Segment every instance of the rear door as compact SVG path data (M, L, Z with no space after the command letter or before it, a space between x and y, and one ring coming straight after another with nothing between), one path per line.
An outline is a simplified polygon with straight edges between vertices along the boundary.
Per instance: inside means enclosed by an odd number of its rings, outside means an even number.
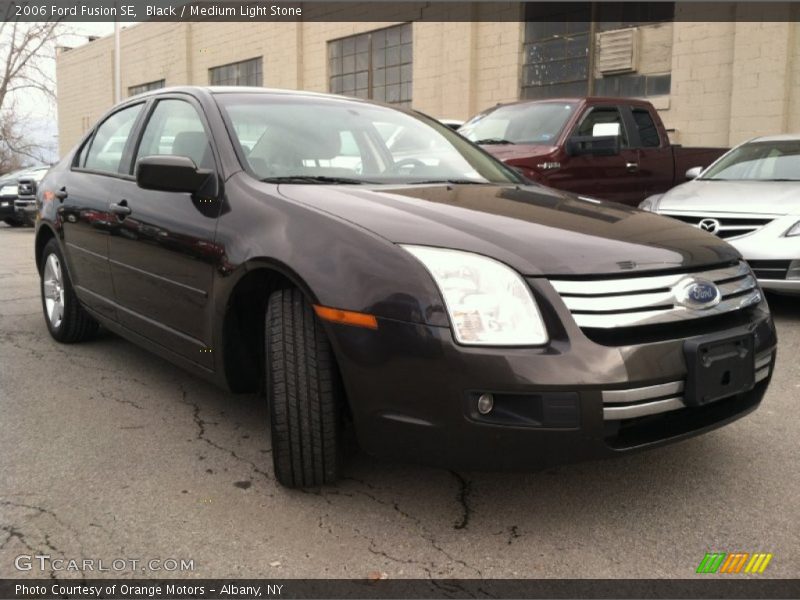
M57 212L62 225L67 263L73 285L81 301L104 316L115 320L114 293L108 260L109 238L118 224L109 210L109 205L117 195L126 155L131 151L133 132L143 113L145 102L141 102L119 109L104 120L84 144L70 169L61 170L52 183L59 198L53 201L58 204Z
M212 305L210 301L215 267L223 257L214 240L220 204L217 198L202 198L188 193L166 192L140 189L132 177L121 182L116 191L116 202L126 207L130 214L118 217L120 225L109 241L110 266L115 290L120 322L141 335L209 369L213 365L211 343ZM205 117L200 106L187 95L162 96L152 104L130 165L130 173L135 174L135 161L144 156L173 155L189 157L200 167L216 171L218 163Z
M548 176L548 185L571 192L624 203L632 203L638 196L639 181L634 172L636 168L638 155L636 150L630 147L630 133L620 105L595 105L587 108L573 129L569 137L599 136L618 135L620 139L620 154L611 156L587 155L571 156L562 161L561 167Z

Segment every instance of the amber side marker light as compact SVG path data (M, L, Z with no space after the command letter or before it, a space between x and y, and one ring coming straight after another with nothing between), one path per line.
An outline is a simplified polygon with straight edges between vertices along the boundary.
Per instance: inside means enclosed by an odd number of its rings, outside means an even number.
M373 329L378 329L377 319L372 315L316 305L314 305L314 309L318 317L324 320L336 323Z

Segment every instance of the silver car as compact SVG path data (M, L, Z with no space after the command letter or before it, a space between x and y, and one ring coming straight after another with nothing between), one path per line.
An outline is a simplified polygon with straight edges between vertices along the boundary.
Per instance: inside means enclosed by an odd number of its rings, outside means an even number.
M756 138L735 147L703 171L698 168L689 170L686 175L693 180L678 186L662 195L651 196L640 204L640 208L677 219L719 236L735 246L750 264L763 288L780 292L800 294L800 135L778 135Z

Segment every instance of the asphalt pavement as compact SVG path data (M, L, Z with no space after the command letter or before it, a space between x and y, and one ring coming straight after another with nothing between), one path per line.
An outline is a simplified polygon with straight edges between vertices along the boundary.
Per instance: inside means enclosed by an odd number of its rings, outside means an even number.
M273 479L265 402L257 395L235 396L219 390L108 332L86 344L63 346L51 339L44 324L33 257L33 229L12 229L0 223L0 577L80 577L82 573L68 570L70 560L102 562L109 572L83 571L83 576L162 577L482 577L691 578L706 551L770 552L775 555L763 577L800 577L800 299L770 297L780 339L776 371L764 402L755 413L717 431L674 445L618 459L592 462L523 474L458 472L380 461L359 453L349 462L339 485L312 492L283 490ZM42 565L24 557L38 554L68 562Z

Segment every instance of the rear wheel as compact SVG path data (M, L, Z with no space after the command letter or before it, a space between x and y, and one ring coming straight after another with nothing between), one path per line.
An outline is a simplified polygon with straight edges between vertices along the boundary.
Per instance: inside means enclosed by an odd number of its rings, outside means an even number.
M297 288L275 291L269 298L266 317L266 391L270 408L273 457L275 475L279 482L288 487L309 487L332 483L338 478L341 459L341 432L343 393L330 344L311 305Z
M55 239L51 239L45 246L42 255L42 270L40 282L41 295L44 314L48 329L53 338L62 343L72 343L84 341L94 336L98 329L98 324L83 308L74 292L61 251Z

